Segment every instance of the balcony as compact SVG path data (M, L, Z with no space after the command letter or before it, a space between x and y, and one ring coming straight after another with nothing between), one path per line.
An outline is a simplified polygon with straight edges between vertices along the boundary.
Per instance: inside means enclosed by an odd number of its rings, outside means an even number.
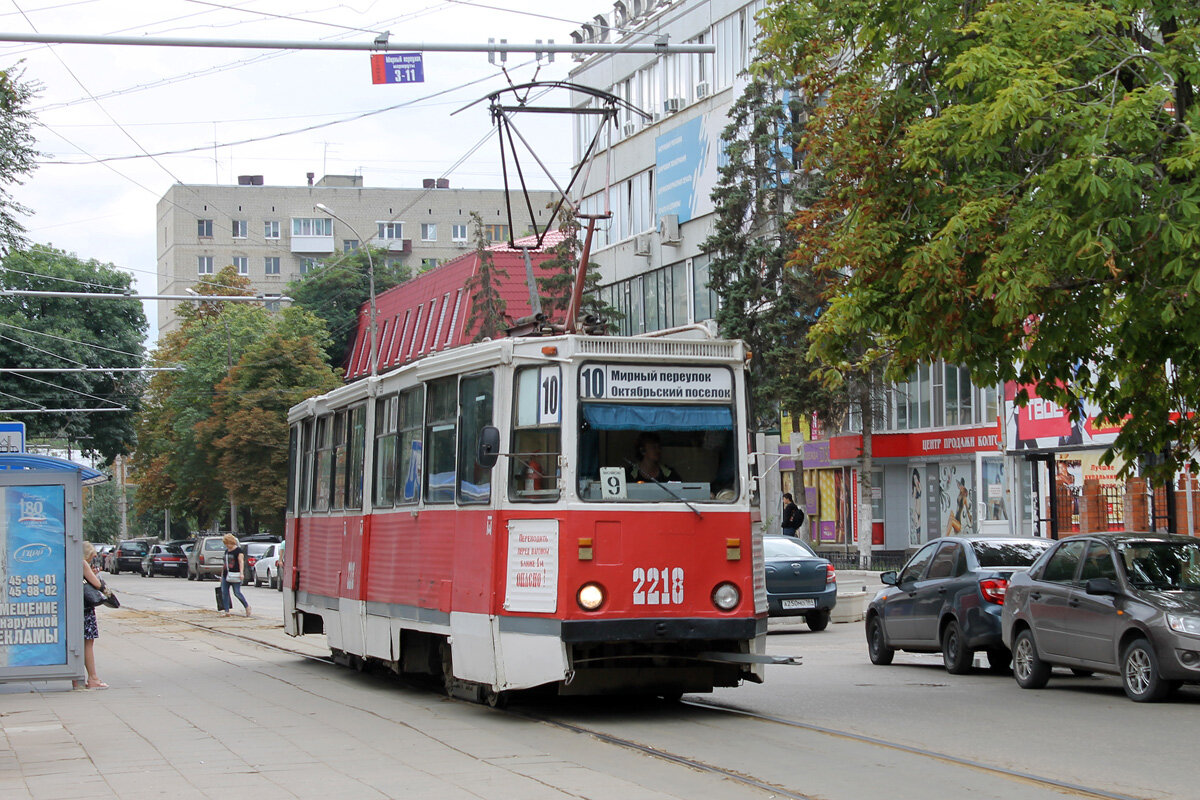
M370 245L373 247L383 249L390 253L407 254L412 252L412 239L393 239L376 237L371 240Z
M335 252L335 240L333 236L317 236L291 235L290 248L292 253L315 254L331 254Z

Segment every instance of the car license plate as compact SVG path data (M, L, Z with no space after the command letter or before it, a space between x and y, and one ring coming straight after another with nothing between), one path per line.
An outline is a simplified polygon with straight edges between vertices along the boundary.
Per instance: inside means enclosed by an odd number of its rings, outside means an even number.
M809 598L807 599L786 599L782 600L782 609L796 609L815 608L816 600Z

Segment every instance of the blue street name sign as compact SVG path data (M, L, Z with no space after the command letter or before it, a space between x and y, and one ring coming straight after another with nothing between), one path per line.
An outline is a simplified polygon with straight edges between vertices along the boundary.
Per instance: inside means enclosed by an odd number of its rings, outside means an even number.
M424 82L422 53L379 53L371 55L372 84L405 83Z

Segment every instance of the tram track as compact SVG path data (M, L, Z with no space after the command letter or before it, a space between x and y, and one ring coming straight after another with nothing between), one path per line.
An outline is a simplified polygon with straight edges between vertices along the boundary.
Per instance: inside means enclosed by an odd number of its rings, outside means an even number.
M1070 797L1096 798L1100 800L1146 800L1145 797L1129 795L1018 770L896 741L698 699L682 699L678 705L720 715L728 715L891 751L920 759L938 762L993 776L1018 786L1036 786ZM536 705L517 708L491 709L486 710L590 737L619 748L635 751L649 757L724 778L739 785L767 792L774 796L794 800L827 800L823 795L806 794L737 770L590 726L557 717L553 712L538 711ZM338 666L331 657L321 657L293 648L269 642L248 634L190 620L161 611L138 610L138 613L159 615L186 626L257 645L322 664ZM205 610L205 607L143 592L126 590L125 593L191 610ZM436 688L426 683L405 681L410 685L438 692Z

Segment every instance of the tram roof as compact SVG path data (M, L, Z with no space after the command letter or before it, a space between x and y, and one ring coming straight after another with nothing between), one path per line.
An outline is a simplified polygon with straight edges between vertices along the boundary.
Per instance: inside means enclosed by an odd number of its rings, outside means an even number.
M378 371L382 373L423 357L469 343L478 331L478 324L469 327L471 299L465 285L479 270L479 253L471 251L423 273L404 283L378 295L376 301ZM501 243L488 248L498 275L498 291L505 301L508 315L516 320L530 315L529 291L526 283L523 250ZM354 343L345 366L346 380L366 377L370 371L370 329L369 302L360 308ZM543 277L552 273L542 265L553 257L550 250L566 237L559 230L546 233L541 249L529 250L535 276ZM537 237L518 238L515 244L533 247Z

